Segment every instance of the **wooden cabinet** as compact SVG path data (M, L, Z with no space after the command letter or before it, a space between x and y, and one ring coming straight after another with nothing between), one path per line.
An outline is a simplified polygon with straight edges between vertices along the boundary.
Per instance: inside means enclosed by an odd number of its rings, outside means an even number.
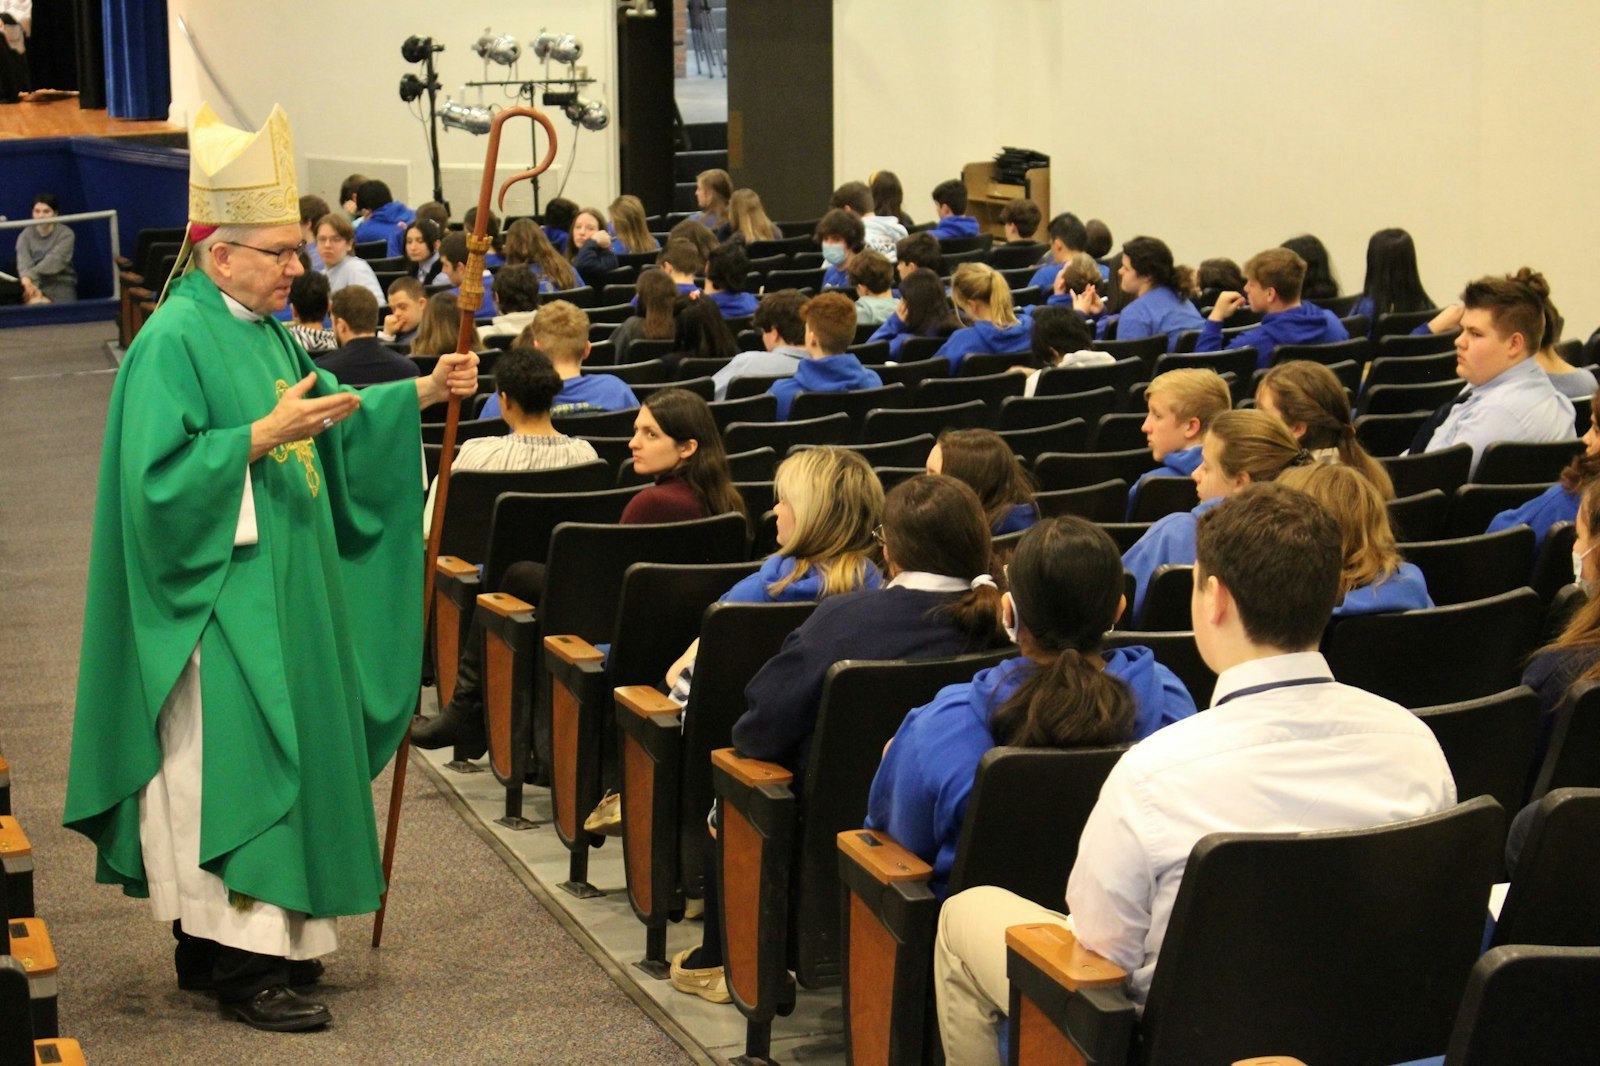
M968 212L977 219L981 232L991 233L1001 240L1005 236L999 217L1001 210L1011 201L1024 198L1031 199L1040 209L1042 220L1040 230L1041 234L1052 216L1050 206L1050 171L1049 167L1028 169L1025 173L1025 185L1003 184L996 179L996 164L992 161L970 163L964 166L962 176L968 195Z

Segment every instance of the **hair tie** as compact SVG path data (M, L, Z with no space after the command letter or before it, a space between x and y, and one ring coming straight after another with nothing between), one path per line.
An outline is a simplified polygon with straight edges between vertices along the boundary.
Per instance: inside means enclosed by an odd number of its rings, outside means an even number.
M1297 467L1309 465L1315 462L1315 458L1311 452L1302 447L1289 462L1290 467Z
M998 589L997 584L991 575L987 573L983 573L973 578L969 585L969 590L975 590L982 586Z

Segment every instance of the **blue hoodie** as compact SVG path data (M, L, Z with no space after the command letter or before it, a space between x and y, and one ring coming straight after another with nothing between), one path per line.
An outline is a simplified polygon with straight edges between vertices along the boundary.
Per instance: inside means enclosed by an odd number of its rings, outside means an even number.
M1520 525L1528 525L1535 534L1535 557L1540 552L1551 526L1561 522L1575 522L1580 504L1579 495L1566 489L1559 482L1519 507L1500 512L1490 522L1486 532L1494 533Z
M1190 301L1169 287L1157 286L1129 303L1116 318L1118 324L1116 340L1138 339L1160 333L1167 335L1169 352L1175 350L1178 334L1190 329L1200 330L1206 321ZM1097 335L1104 337L1111 317L1102 317L1097 327Z
M793 376L776 382L767 390L777 398L777 420L787 420L794 397L803 392L845 392L880 387L883 381L876 372L866 369L855 355L845 353L819 358L809 358L801 362Z
M724 319L748 317L753 316L758 306L759 301L753 294L742 292L730 292L721 291L707 295L720 310Z
M1332 313L1309 302L1305 302L1284 311L1265 315L1258 326L1231 338L1225 346L1229 349L1254 346L1258 352L1257 368L1265 368L1270 364L1273 351L1278 344L1322 344L1350 340L1349 335L1339 318ZM1195 352L1214 352L1223 350L1222 324L1208 318L1204 322L1195 348Z
M944 899L978 763L997 744L988 727L992 716L1037 668L1029 659L1018 657L978 673L970 682L945 687L928 704L910 711L887 750L870 789L867 827L885 832L934 867L930 889ZM1131 646L1104 651L1106 673L1128 684L1136 708L1131 740L1141 740L1158 729L1195 713L1195 706L1184 684L1145 647Z
M821 284L823 289L834 288L853 289L848 280L846 272L842 265L837 266L826 264Z
M769 591L770 586L795 570L796 561L793 556L776 553L765 559L757 572L742 579L720 598L719 602L754 603L810 602L820 600L827 570L812 566L805 575L787 585L774 597ZM860 588L877 590L882 584L882 575L876 567L869 564Z
M951 215L942 219L927 232L939 240L969 238L979 235L979 223L973 215Z
M355 243L371 242L379 240L386 240L388 258L403 255L406 230L416 214L399 201L392 200L375 210L355 227Z
M994 523L991 529L991 535L996 536L1025 531L1038 523L1040 517L1036 503L1027 502L1014 505Z
M565 417L582 414L637 409L640 405L638 399L626 383L613 374L595 373L566 379L561 390L552 401L551 417ZM502 417L499 392L492 394L479 415L480 419Z
M965 356L974 353L1018 353L1030 350L1032 343L1032 319L1022 318L1015 324L1002 327L988 321L977 321L971 326L956 330L934 355L950 360L952 377L957 373Z
M1221 496L1200 502L1193 510L1166 515L1152 524L1149 529L1123 556L1124 569L1136 578L1136 587L1132 618L1137 619L1153 572L1162 564L1193 565L1196 560L1197 521L1199 516L1225 499Z
M1199 444L1191 447L1168 453L1157 467L1141 475L1129 491L1127 513L1131 520L1134 505L1140 486L1148 479L1154 477L1177 477L1192 478L1193 473L1202 462L1202 449Z
M1402 563L1397 570L1386 578L1351 590L1331 613L1336 617L1426 609L1435 606L1427 589L1425 577L1420 569L1411 563Z

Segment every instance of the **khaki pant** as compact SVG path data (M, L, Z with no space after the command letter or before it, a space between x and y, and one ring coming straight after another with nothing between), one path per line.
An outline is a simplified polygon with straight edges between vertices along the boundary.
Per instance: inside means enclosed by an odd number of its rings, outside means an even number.
M1066 915L1050 910L1003 889L982 885L952 896L941 909L934 955L938 1021L947 1062L969 1066L1000 1066L998 1028L1006 1023L1009 1004L1009 983L1006 976L1005 930L1011 926L1032 923L1069 924Z

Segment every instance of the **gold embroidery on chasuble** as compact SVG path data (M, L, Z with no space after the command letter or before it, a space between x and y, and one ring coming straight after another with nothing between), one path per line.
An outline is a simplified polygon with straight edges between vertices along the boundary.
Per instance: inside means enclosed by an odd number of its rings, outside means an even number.
M320 475L315 466L315 445L310 437L274 447L268 454L279 463L285 463L291 455L299 459L305 469L307 485L312 498L317 498L320 490ZM281 399L290 387L289 383L279 378L276 382L277 396Z

